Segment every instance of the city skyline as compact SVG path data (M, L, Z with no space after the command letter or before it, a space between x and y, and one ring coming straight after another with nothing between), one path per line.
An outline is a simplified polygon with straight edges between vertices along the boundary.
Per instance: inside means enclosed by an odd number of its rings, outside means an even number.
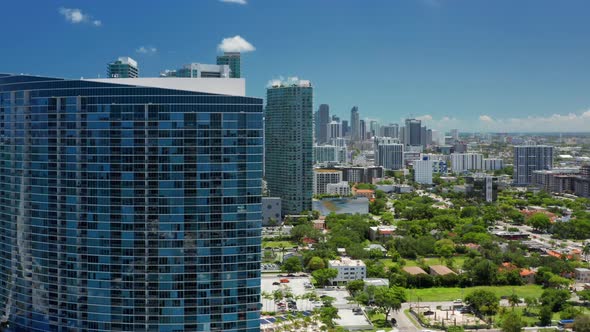
M332 4L307 1L282 4L262 0L236 1L207 0L199 2L165 7L136 2L116 4L119 10L113 11L114 2L88 3L41 3L25 1L6 5L8 12L25 12L39 25L46 27L42 33L36 33L15 14L8 17L2 23L28 35L28 44L19 43L19 36L8 35L5 43L21 45L2 55L3 72L26 73L74 78L103 76L106 62L121 56L131 56L139 62L141 76L157 76L160 71L193 62L213 63L223 51L242 51L242 74L248 79L249 95L263 97L268 82L276 78L293 76L306 77L314 82L316 89L314 104L329 104L333 114L345 118L351 107L358 105L362 118L377 119L384 123L400 123L405 117L415 117L430 127L441 130L458 128L465 132L581 132L590 129L590 101L586 94L590 79L585 74L590 66L590 47L585 39L583 14L590 6L582 1L544 3L499 1L487 4L462 1L407 0L393 3L344 1L335 9ZM223 15L223 24L212 30L207 28ZM188 19L195 11L209 13L196 20ZM259 25L254 16L263 16L268 24ZM313 15L307 15L312 4ZM135 15L126 15L132 9Z

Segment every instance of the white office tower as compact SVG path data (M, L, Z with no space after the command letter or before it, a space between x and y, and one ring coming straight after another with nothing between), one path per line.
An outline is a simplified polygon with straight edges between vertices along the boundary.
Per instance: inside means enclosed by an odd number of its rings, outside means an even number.
M463 172L475 170L483 170L483 155L476 153L452 153L451 156L451 169L455 172Z
M445 145L445 137L444 132L432 129L432 144L440 146L443 145Z
M327 184L334 184L338 183L342 181L342 171L338 170L330 169L314 169L314 174L313 183L314 193L315 195L326 194L327 192Z
M343 137L342 126L340 122L335 121L331 121L328 125L328 136L329 140Z
M487 171L491 171L500 170L505 167L504 166L504 162L502 159L496 158L486 158L488 159L483 159L484 166L484 170Z
M545 170L552 169L553 163L553 147L545 145L525 145L521 146L514 146L514 169L513 180L516 185L527 185L531 183L532 179L533 171L540 170Z
M439 161L433 160L416 160L413 162L414 176L414 182L422 184L429 184L429 185L433 183L433 172L434 164Z
M458 129L452 129L451 132L451 136L453 141L455 142L459 140L459 133Z

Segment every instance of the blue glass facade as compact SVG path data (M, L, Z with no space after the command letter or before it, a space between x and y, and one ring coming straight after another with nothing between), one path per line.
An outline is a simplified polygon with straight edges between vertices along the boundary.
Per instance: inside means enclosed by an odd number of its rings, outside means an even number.
M0 320L20 331L259 331L261 216L261 189L263 146L262 99L127 85L24 76L0 75Z

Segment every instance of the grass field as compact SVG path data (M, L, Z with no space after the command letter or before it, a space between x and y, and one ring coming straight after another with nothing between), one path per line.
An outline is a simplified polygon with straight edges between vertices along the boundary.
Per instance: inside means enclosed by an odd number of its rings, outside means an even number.
M297 246L294 242L288 241L263 241L262 244L262 248L266 248L269 247L274 249L278 248L280 249L283 245L285 249L293 248Z
M450 301L457 299L462 299L471 292L478 289L483 289L494 292L498 296L508 296L515 292L520 298L531 297L539 298L543 290L541 286L535 285L527 285L523 286L484 286L464 288L460 288L456 287L452 288L437 288L415 289L408 290L409 300L415 302L419 297L422 302Z

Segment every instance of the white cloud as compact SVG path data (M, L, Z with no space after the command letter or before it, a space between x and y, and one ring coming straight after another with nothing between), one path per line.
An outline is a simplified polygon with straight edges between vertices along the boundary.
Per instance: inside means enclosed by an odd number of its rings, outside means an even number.
M137 51L135 52L142 54L154 54L158 51L156 47L150 46L141 46L135 50Z
M233 37L224 38L220 44L218 45L218 49L223 52L240 52L242 53L254 51L256 48L242 37L237 35Z
M482 123L481 130L495 132L586 132L590 131L590 110L579 112L573 112L561 114L557 113L547 116L536 116L504 118L500 118L492 119L490 116L491 121L486 121L481 118L486 116L479 116Z
M74 24L86 23L98 27L102 26L102 22L99 20L93 20L91 15L82 12L82 10L75 8L66 8L62 7L57 11L65 18L67 22Z
M479 118L480 121L485 122L492 122L494 121L493 118L487 115L480 115Z
M247 1L245 0L219 0L220 2L227 3L232 3L236 4L245 5L247 4Z

